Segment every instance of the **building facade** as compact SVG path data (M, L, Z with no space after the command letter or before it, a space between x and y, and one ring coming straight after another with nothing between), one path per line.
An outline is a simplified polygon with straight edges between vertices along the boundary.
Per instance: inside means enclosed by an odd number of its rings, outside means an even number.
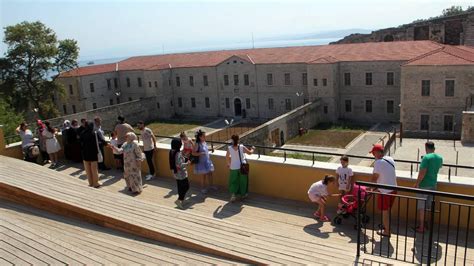
M461 113L471 105L474 92L474 49L463 46L448 46L429 41L351 44L225 51L134 57L112 64L82 67L62 74L59 79L66 89L66 98L57 102L58 109L67 114L93 109L142 98L156 97L160 116L245 117L259 119L272 119L310 101L320 101L319 115L322 121L332 122L343 121L364 124L402 122L406 131L416 133L427 131L427 127L434 132L458 131L455 125L461 125ZM430 95L425 96L429 82Z

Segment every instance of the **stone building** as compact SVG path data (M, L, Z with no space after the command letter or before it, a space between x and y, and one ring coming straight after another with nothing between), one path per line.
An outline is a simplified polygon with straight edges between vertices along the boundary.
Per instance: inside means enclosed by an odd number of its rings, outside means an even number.
M337 41L332 44L354 43L377 42L407 41L426 40L434 41L442 44L457 45L463 45L474 46L474 12L466 12L461 14L424 20L403 25L398 27L382 29L374 31L369 34L351 34L338 41Z
M430 41L410 41L406 42L390 42L256 49L203 52L134 57L112 64L82 67L62 74L59 79L67 89L67 98L57 102L59 110L68 113L83 111L147 97L156 97L160 117L183 116L222 117L246 116L257 119L272 119L310 101L319 101L321 121L331 122L345 121L363 124L372 124L380 122L403 122L405 131L415 133L427 131L425 125L420 126L421 120L418 114L429 114L432 131L450 131L451 127L443 124L448 123L451 115L453 123L460 125L461 114L473 93L474 49L464 46L449 46ZM428 98L420 94L421 82L426 86L426 80L430 80L432 93ZM454 96L441 96L443 83L454 91Z

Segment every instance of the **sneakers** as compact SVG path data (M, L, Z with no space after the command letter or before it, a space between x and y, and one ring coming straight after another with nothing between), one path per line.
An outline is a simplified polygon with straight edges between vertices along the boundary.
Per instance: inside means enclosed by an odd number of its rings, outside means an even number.
M178 199L178 200L175 201L175 205L176 204L178 208L183 210L184 209L183 202L184 201L182 201Z
M237 199L235 194L232 194L231 199L230 197L230 202L235 202Z
M323 216L322 218L321 216L319 220L322 222L326 222L330 221L329 217L327 216Z
M150 174L149 174L145 176L145 180L148 181L149 181L154 178L154 176Z
M315 211L313 214L314 217L319 218L320 216L320 212L319 211Z

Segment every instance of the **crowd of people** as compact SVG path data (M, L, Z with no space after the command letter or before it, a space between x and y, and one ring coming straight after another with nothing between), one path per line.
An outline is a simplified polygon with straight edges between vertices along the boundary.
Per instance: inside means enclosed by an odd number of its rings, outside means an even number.
M141 121L137 124L143 144L143 153L137 141L137 137L132 126L126 122L124 117L119 116L110 140L106 140L101 125L101 117L96 117L92 123L82 118L80 127L77 120L65 121L62 130L64 145L64 152L66 159L78 162L82 160L90 187L99 188L98 170L109 170L104 161L104 147L110 148L113 153L116 168L122 170L127 190L134 194L139 194L143 191L142 162L146 160L149 171L144 181L152 180L157 175L153 157L157 146L157 140L152 130ZM177 183L178 198L175 202L178 208L184 209L186 194L189 190L188 169L192 165L195 175L199 177L200 191L204 195L217 189L213 181L214 166L209 153L215 151L207 145L205 132L200 130L196 132L194 141L181 131L180 137L172 139L169 154L169 167ZM329 197L339 197L339 201L354 190L354 175L347 156L341 156L340 165L334 175L326 175L323 179L311 185L307 193L310 201L317 205L317 210L312 214L322 222L331 221L326 214L326 207ZM39 141L36 145L32 132L26 123L19 124L17 132L21 137L25 160L32 161L32 153L41 154L44 162L51 161L51 168L58 167L58 152L62 149L56 137L59 132L48 123L38 120L36 132ZM246 157L254 152L254 147L249 148L239 143L239 136L233 134L231 145L227 146L226 161L229 170L229 181L228 189L231 194L230 201L243 200L248 196L249 166ZM435 144L429 140L425 145L426 155L422 157L419 174L414 187L423 189L436 190L438 173L443 164L443 158L435 152ZM383 145L375 144L370 151L375 159L371 181L384 185L397 186L396 168L394 159L384 154L385 149ZM380 188L377 191L377 207L382 213L382 225L378 234L385 237L390 237L389 222L390 212L398 191L392 189ZM425 209L430 209L431 197L420 193L418 197L424 199L419 201L417 205L419 225L414 229L421 234L425 229ZM329 194L332 186L340 193Z

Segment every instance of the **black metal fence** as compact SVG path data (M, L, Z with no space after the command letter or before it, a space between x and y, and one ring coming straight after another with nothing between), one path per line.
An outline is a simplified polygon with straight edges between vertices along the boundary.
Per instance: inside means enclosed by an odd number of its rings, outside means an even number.
M472 223L474 219L474 196L405 187L381 185L374 183L359 181L355 184L369 188L365 198L363 190L359 189L357 199L364 204L364 208L357 208L357 257L363 251L364 253L406 262L431 265L474 265L474 231ZM390 202L392 196L393 204L391 209L388 213L388 229L384 232L383 220L386 219L376 205ZM397 192L397 194L388 195L369 189L389 189ZM419 220L421 213L425 221L422 227ZM384 233L390 233L389 237Z

